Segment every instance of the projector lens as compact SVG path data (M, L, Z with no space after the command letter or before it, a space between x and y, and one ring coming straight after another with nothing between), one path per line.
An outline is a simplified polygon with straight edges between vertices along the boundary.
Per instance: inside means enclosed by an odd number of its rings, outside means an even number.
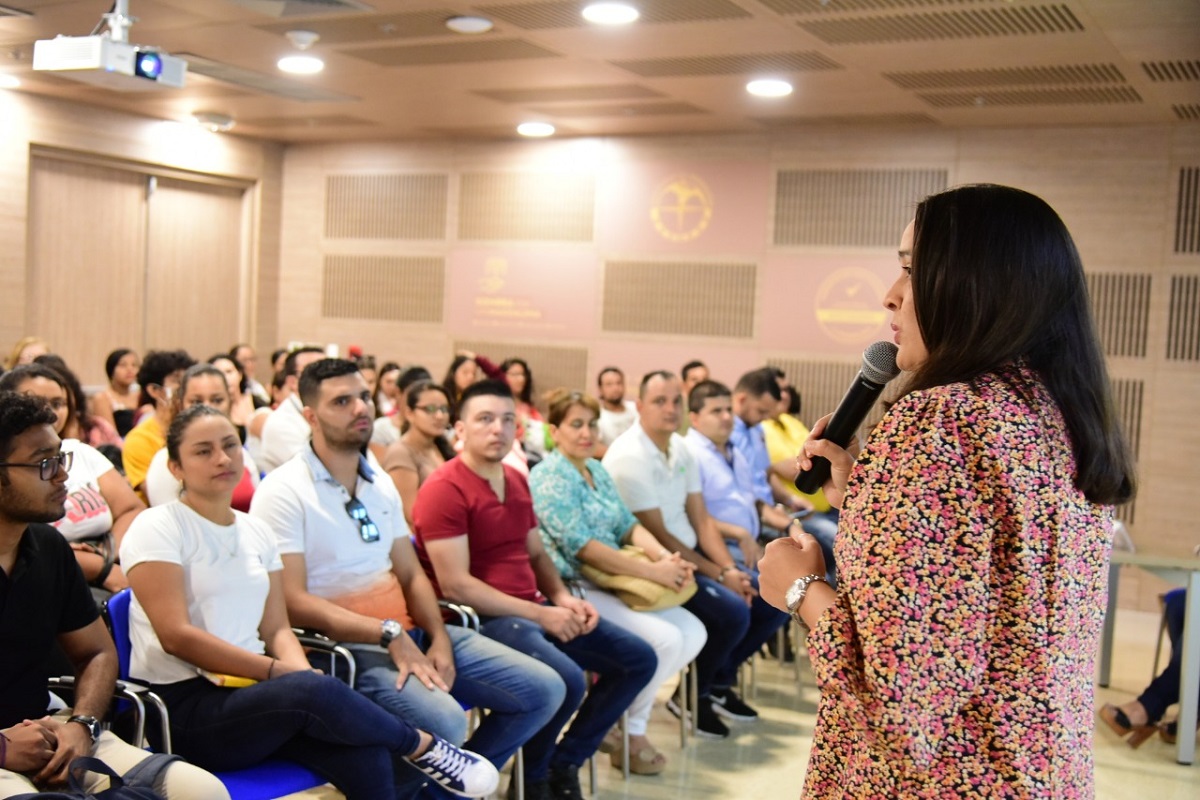
M156 79L160 76L162 69L162 59L157 53L139 53L136 60L135 69L135 75L146 78L152 79Z

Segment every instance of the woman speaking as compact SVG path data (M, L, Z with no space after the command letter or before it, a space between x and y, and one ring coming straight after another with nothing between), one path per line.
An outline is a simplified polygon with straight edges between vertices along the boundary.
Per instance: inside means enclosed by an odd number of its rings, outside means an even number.
M809 649L821 696L805 787L805 797L1092 797L1093 664L1105 605L1112 507L1133 494L1132 459L1116 420L1103 361L1093 330L1083 269L1073 241L1056 213L1042 199L1012 188L982 185L952 189L922 201L900 247L901 274L885 298L906 383L858 455L819 438L827 420L819 421L796 461L805 470L819 454L834 465L825 495L842 510L835 549L840 579L836 592L823 582L825 567L818 543L806 533L770 544L760 565L763 597L810 626Z

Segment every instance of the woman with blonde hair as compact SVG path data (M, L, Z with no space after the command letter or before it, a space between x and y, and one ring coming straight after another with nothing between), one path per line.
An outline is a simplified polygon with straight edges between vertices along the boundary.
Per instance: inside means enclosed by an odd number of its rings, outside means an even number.
M36 357L50 352L51 348L46 341L36 336L26 336L16 342L4 364L5 370L10 370L20 365L32 363Z

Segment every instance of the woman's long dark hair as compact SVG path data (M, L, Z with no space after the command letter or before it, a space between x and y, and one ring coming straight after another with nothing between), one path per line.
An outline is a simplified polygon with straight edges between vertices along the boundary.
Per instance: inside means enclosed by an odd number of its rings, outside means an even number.
M519 365L523 368L526 378L525 385L521 392L516 395L517 399L529 406L533 406L533 376L528 364L523 358L513 357L505 360L500 366L501 371L506 373L511 366L515 365Z
M974 379L1020 358L1037 371L1064 416L1076 461L1075 485L1094 503L1117 504L1131 499L1135 484L1132 457L1117 418L1103 356L1094 331L1083 268L1074 242L1058 215L1042 199L1018 189L992 185L963 186L926 198L917 208L912 259L912 290L918 324L929 356L913 373L906 388L910 391Z
M450 400L445 388L435 383L431 380L419 380L408 387L405 392L405 404L411 410L415 410L418 406L421 395L428 391L434 391L443 394L449 406ZM450 460L457 455L453 447L443 434L434 438L434 443L444 460ZM407 431L409 424L405 421L402 430Z

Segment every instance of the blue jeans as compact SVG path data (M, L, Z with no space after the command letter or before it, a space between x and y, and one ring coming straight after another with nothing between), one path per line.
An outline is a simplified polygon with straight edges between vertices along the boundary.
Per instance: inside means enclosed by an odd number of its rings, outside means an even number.
M838 513L836 509L832 509L828 512L814 514L801 521L801 528L816 539L821 548L826 567L826 577L831 588L836 588L837 584L834 544L838 525Z
M346 645L354 654L358 669L356 687L358 691L398 718L459 745L465 743L468 720L463 707L485 709L489 712L466 744L469 749L489 759L499 770L528 739L546 724L562 704L567 690L558 674L548 666L487 637L457 626L447 626L457 672L450 695L438 689L430 690L410 675L401 690L396 688L397 670L387 650L376 645ZM429 780L425 774L407 764L397 769L398 797L403 797ZM419 629L409 632L424 652L429 642Z
M1179 588L1166 593L1164 611L1171 648L1170 659L1165 669L1155 678L1138 699L1146 711L1151 724L1159 721L1170 706L1178 702L1181 677L1181 664L1182 656L1181 647L1186 606L1186 589Z
M696 659L698 696L707 697L714 687L727 688L732 685L739 665L756 652L788 619L787 615L775 609L757 596L749 607L740 595L709 578L697 575L698 591L683 607L701 620L708 632L708 641ZM757 573L749 572L752 582L756 590L758 585Z
M482 630L485 635L543 662L557 672L566 688L565 699L548 722L525 745L525 775L529 781L544 781L551 769L568 766L578 767L595 752L604 737L655 673L657 660L654 650L642 639L611 623L601 620L593 631L565 643L552 638L536 622L516 617L494 617L485 620ZM588 690L583 670L595 673L600 677ZM579 708L571 727L558 742L559 733Z
M344 793L349 800L394 800L393 759L412 753L420 743L416 729L392 716L339 680L311 672L295 672L242 688L228 689L215 686L203 678L154 687L169 707L174 751L201 768L220 771L247 768L274 756L310 767Z

